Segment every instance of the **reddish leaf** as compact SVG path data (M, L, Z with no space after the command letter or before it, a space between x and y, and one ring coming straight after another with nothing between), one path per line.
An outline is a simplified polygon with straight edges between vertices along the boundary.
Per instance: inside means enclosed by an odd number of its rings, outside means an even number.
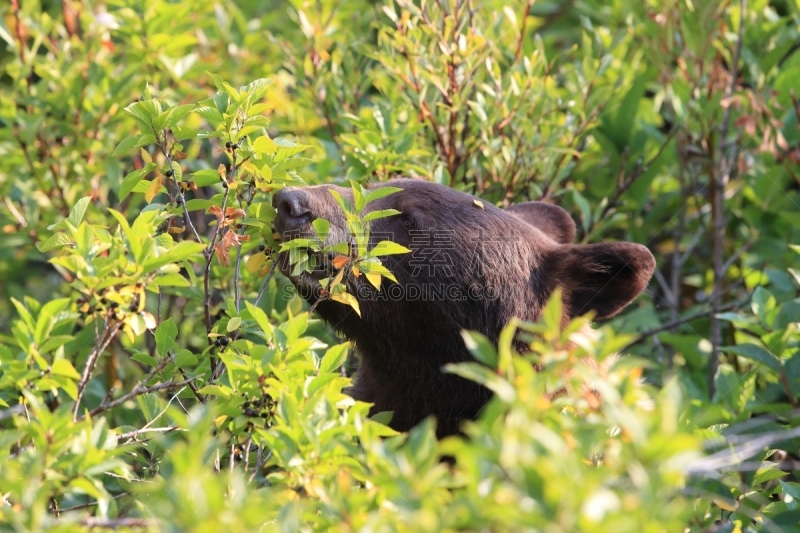
M237 246L243 242L250 240L250 236L244 235L240 235L233 231L227 231L216 245L215 247L218 260L221 264L227 266L230 262L230 257L229 252L232 247Z
M223 216L221 208L215 205L208 208L208 212L211 214L215 215L219 222L221 223L224 217Z
M246 217L246 213L243 209L237 208L232 208L230 207L226 209L225 215L226 219L231 219L242 218Z

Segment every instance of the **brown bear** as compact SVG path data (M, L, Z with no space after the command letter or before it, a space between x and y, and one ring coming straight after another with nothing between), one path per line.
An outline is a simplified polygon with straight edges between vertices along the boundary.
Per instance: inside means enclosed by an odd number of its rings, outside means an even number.
M390 427L405 432L430 414L436 416L438 437L458 433L462 420L475 418L492 394L478 384L441 370L445 364L475 360L464 345L461 330L477 330L496 343L500 332L512 317L536 322L547 299L558 285L563 289L565 320L594 310L597 320L614 316L644 290L656 266L653 256L645 246L623 242L574 245L575 224L562 208L542 202L526 202L502 209L445 186L415 179L398 179L370 186L370 190L390 186L402 190L367 204L365 212L394 208L400 213L371 223L371 245L388 238L412 250L409 254L386 256L382 263L396 276L397 284L385 279L379 292L361 277L350 277L348 289L359 300L361 317L348 306L322 297L320 279L329 275L324 269L293 276L286 252L279 259L280 267L307 301L316 304L320 316L354 343L361 360L351 394L357 399L374 403L372 412L393 411ZM352 202L352 190L331 185L283 189L274 194L273 205L277 209L276 228L286 239L311 234L311 222L319 217L331 222L326 244L351 242L343 213L329 190L333 189Z

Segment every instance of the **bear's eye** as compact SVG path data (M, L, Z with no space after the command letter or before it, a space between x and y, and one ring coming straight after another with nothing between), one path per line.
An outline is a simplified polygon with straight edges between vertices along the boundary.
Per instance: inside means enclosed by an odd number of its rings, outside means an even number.
M409 216L404 214L401 218L401 222L403 226L407 229L413 229L415 225L413 219Z

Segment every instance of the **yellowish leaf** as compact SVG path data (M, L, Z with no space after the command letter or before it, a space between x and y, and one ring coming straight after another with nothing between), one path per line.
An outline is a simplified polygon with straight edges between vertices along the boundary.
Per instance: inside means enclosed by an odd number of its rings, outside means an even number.
M365 274L368 281L378 290L380 290L381 280L381 274L373 272L369 272Z
M336 275L328 286L331 289L337 285L342 281L344 274L344 270L340 270Z
M265 262L267 258L264 253L256 253L251 255L246 262L246 269L251 273L255 273L261 269Z
M272 261L270 260L265 263L265 265L259 271L257 275L258 277L262 277L266 275L268 273L272 266Z
M156 176L150 183L145 193L145 200L149 205L160 190L162 185L162 181L160 176Z
M359 303L353 295L349 293L340 293L338 294L332 294L330 299L349 306L358 314L359 318L361 315Z
M151 313L147 312L143 312L141 315L145 321L145 325L147 329L154 329L158 326L155 317Z
M476 199L473 200L475 206L481 209L484 209L484 206L482 202Z
M714 504L724 510L732 512L737 510L738 505L732 505L727 501L720 498L713 498Z
M141 151L141 156L142 160L146 163L151 163L152 159L149 153L142 146Z

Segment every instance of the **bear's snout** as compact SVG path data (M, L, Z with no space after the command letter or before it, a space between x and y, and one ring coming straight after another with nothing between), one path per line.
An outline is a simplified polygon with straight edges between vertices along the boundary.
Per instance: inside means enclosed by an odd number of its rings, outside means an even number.
M273 206L277 212L275 223L277 231L282 234L286 232L291 232L303 229L312 221L312 216L307 193L297 188L284 188L275 193L273 197Z

